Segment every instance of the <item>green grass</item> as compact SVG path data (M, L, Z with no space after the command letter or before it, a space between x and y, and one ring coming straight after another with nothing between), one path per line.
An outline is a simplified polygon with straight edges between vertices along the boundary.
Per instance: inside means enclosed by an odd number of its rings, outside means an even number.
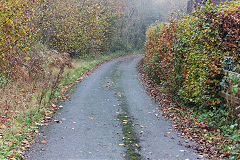
M127 103L127 98L123 95L125 95L122 89L121 85L124 85L121 83L119 83L119 77L121 77L122 72L120 72L114 71L116 72L112 72L112 76L110 77L113 77L114 84L118 84L114 86L114 89L122 96L119 96L116 94L118 100L121 101L121 105L120 103L121 109L121 114L118 115L118 118L121 123L122 127L122 132L124 137L122 139L124 143L125 151L125 155L126 153L125 159L132 160L141 160L142 158L140 154L139 153L141 149L139 145L139 138L135 130L133 122L133 118L129 112L128 107L129 109L128 101Z
M124 137L122 139L126 148L126 158L129 160L140 160L142 159L140 154L136 151L139 150L139 146L138 145L139 141L137 137L133 127L133 123L131 119L132 118L129 118L128 114L124 113L126 114L122 114L118 115L118 119L122 122L122 130Z

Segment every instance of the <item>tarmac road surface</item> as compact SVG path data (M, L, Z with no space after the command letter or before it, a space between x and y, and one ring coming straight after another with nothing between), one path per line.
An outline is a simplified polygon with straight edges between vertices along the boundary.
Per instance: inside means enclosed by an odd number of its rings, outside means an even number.
M102 65L80 83L78 84L71 97L71 100L65 102L62 109L56 113L54 119L58 119L61 123L52 122L47 126L40 129L41 134L36 140L38 143L33 144L31 150L25 154L26 160L67 160L94 159L98 160L103 159L115 159L119 160L123 159L127 159L126 153L127 147L123 145L123 137L125 137L122 127L122 122L118 118L121 113L125 112L130 117L133 124L132 127L135 133L134 134L138 140L138 149L134 150L141 156L137 159L184 160L200 159L198 155L191 149L186 147L190 142L182 138L178 137L176 133L168 130L172 128L171 123L162 117L159 119L155 116L157 105L145 92L144 88L139 79L136 67L138 63L143 57L142 55L129 55L113 60ZM48 143L39 143L44 139Z

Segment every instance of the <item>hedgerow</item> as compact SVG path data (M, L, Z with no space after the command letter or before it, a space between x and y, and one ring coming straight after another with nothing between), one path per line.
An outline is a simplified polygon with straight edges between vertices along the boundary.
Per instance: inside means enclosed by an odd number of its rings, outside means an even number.
M239 11L240 1L232 2L227 2L221 6L214 6L208 3L193 11L192 15L183 15L181 19L177 20L171 20L169 24L155 24L149 27L146 35L145 56L145 63L149 71L150 76L157 82L163 82L175 90L180 97L186 102L191 104L209 106L214 108L221 103L221 98L218 93L219 91L219 84L222 78L223 57L228 56L232 56L235 62L239 63L239 24L240 16Z
M235 65L239 64L240 56L239 57L240 47L240 13L239 15L240 7L240 2L238 1L233 1L230 3L228 3L220 8L218 11L217 20L219 21L214 25L218 28L220 36L220 46L222 51L227 52L231 55L235 63Z
M240 1L232 1L218 6L214 6L208 3L196 9L189 15L183 15L178 19L173 19L168 23L164 24L156 23L150 26L147 31L145 47L145 57L144 62L150 77L157 83L166 85L170 90L182 100L180 104L186 106L181 112L177 107L177 113L181 113L187 110L187 118L189 121L189 114L195 114L201 122L207 122L208 127L216 129L216 131L206 133L203 129L204 135L210 134L204 137L210 138L212 144L212 136L218 138L218 134L224 138L217 142L211 150L212 157L225 157L231 159L239 159L239 114L230 112L229 108L223 108L225 101L220 95L221 87L227 79L234 82L228 86L234 95L239 94L239 78L232 75L228 77L224 77L223 72L224 68L229 68L239 73L239 66L240 58L239 54L240 50ZM230 58L234 61L234 66L229 67L223 62ZM199 143L207 146L208 141ZM163 107L162 108L171 110L172 107ZM194 113L188 113L191 109ZM179 121L183 121L180 117ZM203 138L199 137L201 141Z
M152 77L160 83L166 83L170 86L173 87L177 87L177 83L179 79L176 74L177 67L174 65L177 63L178 59L176 59L176 56L174 50L175 50L175 46L177 39L176 31L178 30L178 24L174 21L169 22L171 23L164 24L164 23L160 24L156 23L152 25L150 29L147 32L147 39L145 45L146 51L147 56L145 58L145 62L151 71L150 73Z

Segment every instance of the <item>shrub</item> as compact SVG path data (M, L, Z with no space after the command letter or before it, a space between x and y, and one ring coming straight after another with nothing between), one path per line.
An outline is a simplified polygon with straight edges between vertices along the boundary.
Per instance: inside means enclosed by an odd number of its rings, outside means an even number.
M219 48L218 32L213 24L213 17L216 17L216 9L210 5L206 5L200 9L195 11L192 16L187 16L179 21L179 26L177 48L177 54L182 55L182 77L184 81L179 93L184 100L195 103L199 104L203 104L212 106L221 103L218 94L218 90L219 82L221 78L221 60L224 55Z
M28 55L31 44L34 40L36 35L32 21L33 13L33 9L37 3L37 1L27 0L17 0L19 1L11 0L6 1L0 1L0 29L0 72L8 76L12 75L11 69L15 66L18 61L18 55L26 55L25 59L28 60L27 53Z
M115 22L121 14L121 9L117 7L119 2L121 7L121 0L117 1L113 1L111 0L106 3L104 3L98 0L89 0L85 1L71 0L54 0L56 1L44 2L42 4L38 11L39 18L38 23L40 27L40 34L42 41L50 47L61 52L66 52L71 54L72 56L77 55L77 56L92 53L96 53L101 52L105 50L109 47L114 30L114 26Z
M175 77L174 65L175 65L175 58L174 48L176 43L176 39L177 23L173 21L171 23L167 24L160 24L156 23L154 24L148 29L146 34L147 34L145 46L146 53L145 62L151 71L151 74L153 78L159 82L166 82L173 87L176 85L175 80L171 78Z
M221 97L219 95L219 84L222 77L221 71L223 67L222 62L223 57L231 55L237 64L239 60L239 21L240 17L239 12L240 2L226 2L224 6L214 6L210 4L203 5L201 8L197 9L190 15L185 15L179 20L173 20L168 24L155 24L149 27L146 38L145 51L145 63L149 70L151 76L158 82L164 82L175 90L181 98L187 102L200 105L211 106L216 106L220 104Z
M239 15L240 7L240 2L238 1L232 1L231 3L227 3L218 10L217 20L215 24L215 27L218 28L220 36L220 46L222 51L227 52L231 55L235 63L235 64L239 64L240 56L239 57L240 47L240 13Z

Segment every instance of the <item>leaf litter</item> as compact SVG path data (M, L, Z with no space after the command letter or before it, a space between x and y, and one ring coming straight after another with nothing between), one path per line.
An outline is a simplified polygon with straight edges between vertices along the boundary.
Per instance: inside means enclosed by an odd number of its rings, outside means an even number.
M200 158L207 157L213 159L227 159L230 153L225 153L219 152L220 148L225 142L230 140L223 137L223 136L218 129L212 128L208 126L205 122L198 121L196 117L194 117L192 113L183 107L177 106L174 102L173 98L169 95L162 93L161 86L155 83L149 78L147 73L142 66L143 59L138 65L139 76L144 84L146 92L151 96L157 101L159 105L158 112L166 118L172 121L172 125L175 131L177 131L178 136L183 138L187 137L188 139L197 143L196 145L188 146L188 147L192 148L198 152ZM157 118L161 115L156 114ZM167 132L168 135L172 132ZM170 128L169 131L173 131Z

